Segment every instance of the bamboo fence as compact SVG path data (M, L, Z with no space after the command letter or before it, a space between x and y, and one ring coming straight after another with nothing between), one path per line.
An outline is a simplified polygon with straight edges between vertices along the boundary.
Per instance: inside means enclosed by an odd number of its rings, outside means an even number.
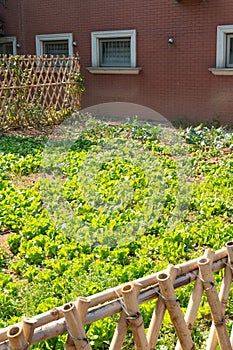
M36 110L42 111L64 111L69 110L74 111L80 109L80 80L76 80L79 76L80 70L79 60L78 56L68 57L58 57L15 56L0 56L0 126L7 127L9 123L9 119L16 119L21 115L31 111L32 115Z
M203 293L206 294L212 317L212 324L206 346L207 350L215 350L219 344L221 350L228 350L233 349L233 331L229 335L227 329L225 311L231 287L233 263L233 242L228 242L225 247L215 252L207 250L202 257L174 266L170 266L165 270L107 290L88 297L78 297L76 301L68 303L32 318L25 318L19 323L0 330L0 350L20 350L29 349L30 345L36 344L67 332L66 350L84 349L92 349L84 329L86 325L120 312L120 316L110 346L109 350L118 350L122 349L127 332L130 327L134 339L135 349L140 350L155 349L165 312L168 309L178 340L175 349L191 350L196 348L192 336L192 331ZM194 287L184 316L175 292L177 288L187 285L194 281ZM144 303L157 298L156 304L147 333L145 331L143 319L140 310L140 304ZM224 275L219 294L216 288L214 280L214 273L223 269Z

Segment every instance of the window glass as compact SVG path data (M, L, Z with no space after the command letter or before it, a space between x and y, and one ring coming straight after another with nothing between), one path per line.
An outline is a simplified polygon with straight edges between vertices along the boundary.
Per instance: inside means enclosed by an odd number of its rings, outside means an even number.
M130 51L131 51L130 47L130 43L131 39L129 38L124 38L122 39L101 39L100 42L100 66L105 66L112 67L117 66L130 67L131 63Z

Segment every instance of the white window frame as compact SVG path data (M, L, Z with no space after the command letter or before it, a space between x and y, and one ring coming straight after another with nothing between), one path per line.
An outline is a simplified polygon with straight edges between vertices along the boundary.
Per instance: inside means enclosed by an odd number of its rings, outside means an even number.
M91 32L91 37L92 67L95 68L100 68L100 39L105 39L126 38L130 38L130 67L126 67L129 68L136 68L136 31L137 30L133 29L132 30L128 30L106 31ZM117 66L112 68L117 68L121 69L123 67L120 67Z
M16 38L15 36L3 36L5 37L0 37L0 44L12 43L13 49L13 55L16 55L17 53Z
M217 34L216 53L216 68L227 68L226 61L227 63L227 35L229 34L233 34L233 25L222 25L217 27Z
M38 56L42 56L44 55L43 50L43 44L46 40L48 42L51 41L57 41L68 40L68 44L69 56L72 56L73 54L73 34L71 33L62 33L58 34L48 34L36 35L36 55Z

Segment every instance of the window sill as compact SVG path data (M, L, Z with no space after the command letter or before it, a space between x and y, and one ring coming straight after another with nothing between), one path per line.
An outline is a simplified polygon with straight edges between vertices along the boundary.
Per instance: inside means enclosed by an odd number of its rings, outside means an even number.
M142 68L141 67L131 68L114 68L92 67L87 67L87 70L92 74L127 74L136 75L140 72Z
M212 74L216 75L220 75L231 76L233 75L233 69L231 68L209 68L209 70Z

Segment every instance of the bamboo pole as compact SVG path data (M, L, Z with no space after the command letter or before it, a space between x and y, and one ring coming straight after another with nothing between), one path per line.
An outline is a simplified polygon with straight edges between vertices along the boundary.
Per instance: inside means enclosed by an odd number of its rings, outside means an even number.
M37 322L35 318L24 318L22 323L23 325L23 331L25 338L30 345L32 339L35 327Z
M164 300L159 296L154 310L152 316L147 335L147 338L150 349L154 348L157 342L159 335L160 330L165 313L166 309L166 306ZM175 267L171 266L168 267L168 272L170 276L173 285L178 271Z
M203 285L200 279L197 279L194 286L187 308L185 316L185 321L191 334L193 328L196 317L200 304L203 292ZM210 259L210 261L213 261L214 254L211 250L207 249L204 254L204 257L206 257ZM175 350L182 350L180 342L178 340Z
M122 312L119 320L116 327L112 340L110 345L109 350L121 350L123 343L127 333L128 327L127 321L126 318L126 314L123 312Z
M173 288L173 284L168 274L169 273L160 273L158 276L159 285L161 294L164 299L167 308L171 319L175 329L183 350L192 350L195 348L188 328L185 322L180 306Z
M66 332L66 328L61 306L53 309L42 314L37 315L36 318L37 322L35 331L32 340L32 344L36 344L43 341L57 336ZM108 303L90 308L87 314L85 324L89 324L96 321L115 314L121 311L121 307L118 301L112 301L112 292L116 296L116 292L119 287L116 287L116 289L112 288L105 291L105 302L109 301ZM138 300L140 304L157 298L159 289L151 280L151 285L146 289L141 291ZM184 275L178 276L175 281L174 286L175 289L188 284L196 279L195 275L191 272L197 273L198 271L194 269ZM0 330L0 350L6 350L8 345L7 332L11 326L9 326ZM216 272L225 267L226 258L222 258L213 263L212 268L213 272ZM23 323L19 323L14 326L21 326ZM98 292L96 300L99 300L99 294ZM148 282L148 279L146 278L145 286ZM103 298L103 292L101 292L101 298ZM178 269L178 274L181 272ZM134 282L140 281L139 279Z
M198 262L199 258L197 258L174 266L178 270L177 277L177 281L175 281L175 288L184 285L183 283L187 284L196 278L188 273L198 269ZM90 301L89 308L94 307L100 304L105 303L116 298L116 290L121 296L121 290L125 284L112 288L108 289L104 291L93 295L88 297ZM36 316L37 322L37 327L40 327L48 323L59 319L63 317L63 313L61 311L62 306L60 306L41 314ZM227 251L226 247L221 249L216 251L214 256L213 271L216 272L225 267L223 260L227 255ZM150 275L137 279L133 282L141 284L143 288L154 285L158 282L157 279L158 272ZM0 343L7 339L6 334L10 326L0 329ZM183 279L182 275L187 275ZM153 299L152 297L147 300ZM21 323L15 324L20 325ZM162 273L163 271L159 272Z
M125 284L121 285L113 288L111 288L106 291L98 293L89 297L91 301L90 303L90 307L95 306L99 304L101 304L111 299L115 299L116 295L116 290L121 296L121 291ZM178 271L177 276L180 276L194 270L198 268L198 262L199 258L197 258L174 266ZM137 283L141 283L143 289L151 285L158 283L157 277L158 273L159 272L157 272L150 275L135 280L134 282ZM215 252L214 259L212 260L216 261L220 260L226 257L227 256L227 252L226 248L223 248ZM161 273L163 272L162 270Z
M13 326L8 330L7 335L7 336L9 340L9 348L12 350L29 350L29 344L25 338L24 334L23 333L23 327Z
M64 317L56 321L54 321L42 326L43 327L36 328L32 339L32 344L37 344L43 341L53 338L66 332L68 332L67 331L65 319ZM2 350L1 347L0 348Z
M76 306L78 313L79 316L82 323L83 324L85 324L87 312L90 304L90 299L88 298L82 297L78 297L76 300L75 306Z
M212 316L216 329L217 334L221 350L232 349L230 342L229 336L226 327L224 315L222 311L222 306L218 297L217 291L215 286L214 281L213 275L211 270L210 261L208 258L201 258L199 261L200 274L203 284L203 286L206 292L208 303L209 303Z
M33 344L36 344L42 341L56 336L65 332L66 330L64 319L59 320L55 321L36 329L32 341ZM85 324L89 324L96 321L113 315L121 311L122 308L118 301L109 301L111 302L93 308L88 311ZM152 286L147 289L141 291L138 300L140 304L154 299L158 297L159 286ZM175 280L174 287L177 288L188 284L196 279L195 275L191 273L184 275L180 276ZM225 265L220 261L218 261L213 265L214 271L217 271ZM0 350L5 350L4 347L2 348L0 343Z
M126 284L122 289L122 293L125 306L124 311L126 314L126 319L128 324L132 331L135 343L136 350L149 350L149 347L145 333L143 320L141 314L139 310L138 298L141 287L141 284L137 283Z
M219 294L219 299L222 305L222 311L224 315L226 313L225 312L229 295L230 291L233 274L232 272L233 264L233 242L228 242L226 245L227 250L228 254L228 262L229 266L226 265L224 277L222 281L222 282ZM216 331L214 323L212 322L211 328L209 336L207 343L207 347L206 350L215 350L217 346L218 342L217 334Z
M64 315L67 326L68 333L69 333L74 343L77 350L81 350L85 347L86 350L91 350L91 347L86 336L83 325L81 321L74 303L69 303L64 305L63 310Z
M75 306L77 310L82 325L84 325L86 318L86 316L88 309L90 301L89 299L82 297L78 297L76 301ZM73 340L70 334L69 333L67 338L66 345L66 350L73 350L75 349L75 345Z
M68 334L65 346L65 350L75 350L76 348L76 347L72 338L69 333Z

